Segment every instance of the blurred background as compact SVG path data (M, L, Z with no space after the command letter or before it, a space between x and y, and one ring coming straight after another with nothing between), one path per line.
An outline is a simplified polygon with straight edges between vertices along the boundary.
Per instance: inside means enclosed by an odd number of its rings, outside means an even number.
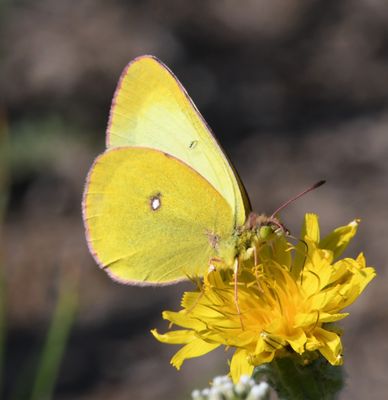
M293 195L324 177L329 183L285 209L281 217L288 228L297 235L305 212L319 212L324 233L357 217L362 219L360 230L347 254L354 256L363 249L370 265L374 265L379 275L350 309L351 317L343 322L347 387L340 399L381 399L387 397L388 345L387 281L388 194L388 3L383 0L326 0L166 1L81 0L73 3L57 0L22 0L0 2L0 91L0 200L2 227L0 262L0 363L2 399L41 399L45 390L59 400L111 399L187 399L192 389L206 387L212 376L227 373L226 354L221 350L199 360L187 361L179 373L168 362L178 348L157 343L148 331L152 328L167 329L161 318L161 310L178 308L181 293L191 286L183 284L162 288L137 288L116 284L96 266L86 247L80 206L85 176L94 158L104 150L104 139L111 99L122 69L133 57L148 53L159 57L176 73L233 161L250 193L254 211L270 213ZM44 389L45 381L53 381L58 371L56 386Z

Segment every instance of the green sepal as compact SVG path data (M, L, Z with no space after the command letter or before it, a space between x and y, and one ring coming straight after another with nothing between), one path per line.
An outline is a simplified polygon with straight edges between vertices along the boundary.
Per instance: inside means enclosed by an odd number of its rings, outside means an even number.
M340 392L344 385L344 378L343 367L333 366L321 357L311 362L307 365L302 365L297 358L289 357L277 359L268 364L264 364L255 368L253 375L254 379L258 381L265 379L277 393L280 400L333 400L338 398Z

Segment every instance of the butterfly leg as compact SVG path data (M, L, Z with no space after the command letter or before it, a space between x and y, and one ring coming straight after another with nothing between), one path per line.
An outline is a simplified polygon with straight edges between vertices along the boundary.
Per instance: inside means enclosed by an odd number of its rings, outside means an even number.
M192 311L197 305L200 301L204 295L205 293L203 287L200 288L201 291L198 296L194 302L190 307L190 308L186 310L185 314L190 314Z
M254 261L254 267L256 268L258 264L258 258L257 249L255 245L253 249ZM258 289L260 293L264 293L264 292L260 283L259 279L260 278L256 276L257 283Z
M212 257L209 261L209 264L208 273L211 272L215 271L217 270L217 266L222 266L223 260L220 258L216 257Z
M299 247L294 246L295 251L296 249L297 254L298 252L303 255L303 261L302 265L300 269L300 272L302 272L304 267L306 263L307 258L309 257L308 250L308 245L305 240L301 239L289 234L288 236L289 238L301 243L305 246L305 252L304 252L300 249L297 248ZM292 269L291 270L292 272Z
M242 319L241 313L238 300L238 278L239 266L239 262L238 258L235 259L234 268L234 299L237 311L240 321L242 330L244 330L244 325Z
M200 293L195 301L193 305L191 305L189 309L186 310L186 314L190 314L192 311L200 301L204 295L205 294L204 287L202 284L201 287L198 283L198 288L200 289ZM222 259L215 257L214 257L209 260L208 273L209 274L217 270L217 269L216 265L221 263Z
M254 262L254 266L256 267L258 263L258 258L257 249L255 245L253 248Z

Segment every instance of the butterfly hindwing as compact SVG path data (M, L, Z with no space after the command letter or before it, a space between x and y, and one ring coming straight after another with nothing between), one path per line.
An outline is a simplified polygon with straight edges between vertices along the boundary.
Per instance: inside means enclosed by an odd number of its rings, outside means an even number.
M231 207L219 192L197 172L183 162L170 155L158 150L138 147L124 147L108 150L96 160L89 174L83 202L84 214L89 246L99 264L115 279L123 282L145 284L161 284L170 283L196 275L203 275L209 265L209 260L220 255L220 246L228 247L232 258L234 249L233 239L234 217Z

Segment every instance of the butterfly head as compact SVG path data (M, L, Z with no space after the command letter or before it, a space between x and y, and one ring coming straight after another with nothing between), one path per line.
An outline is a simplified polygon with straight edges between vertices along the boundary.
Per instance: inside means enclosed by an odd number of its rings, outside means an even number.
M245 224L239 229L238 233L237 252L244 259L250 259L254 253L257 253L258 249L262 246L272 242L281 236L289 236L289 231L284 224L280 222L278 218L272 216L260 215L251 212Z
M270 238L273 234L280 235L289 235L289 231L286 227L277 217L273 216L269 217L263 214L258 215L254 213L251 213L248 218L245 229L250 230L256 236L259 241L265 241Z

